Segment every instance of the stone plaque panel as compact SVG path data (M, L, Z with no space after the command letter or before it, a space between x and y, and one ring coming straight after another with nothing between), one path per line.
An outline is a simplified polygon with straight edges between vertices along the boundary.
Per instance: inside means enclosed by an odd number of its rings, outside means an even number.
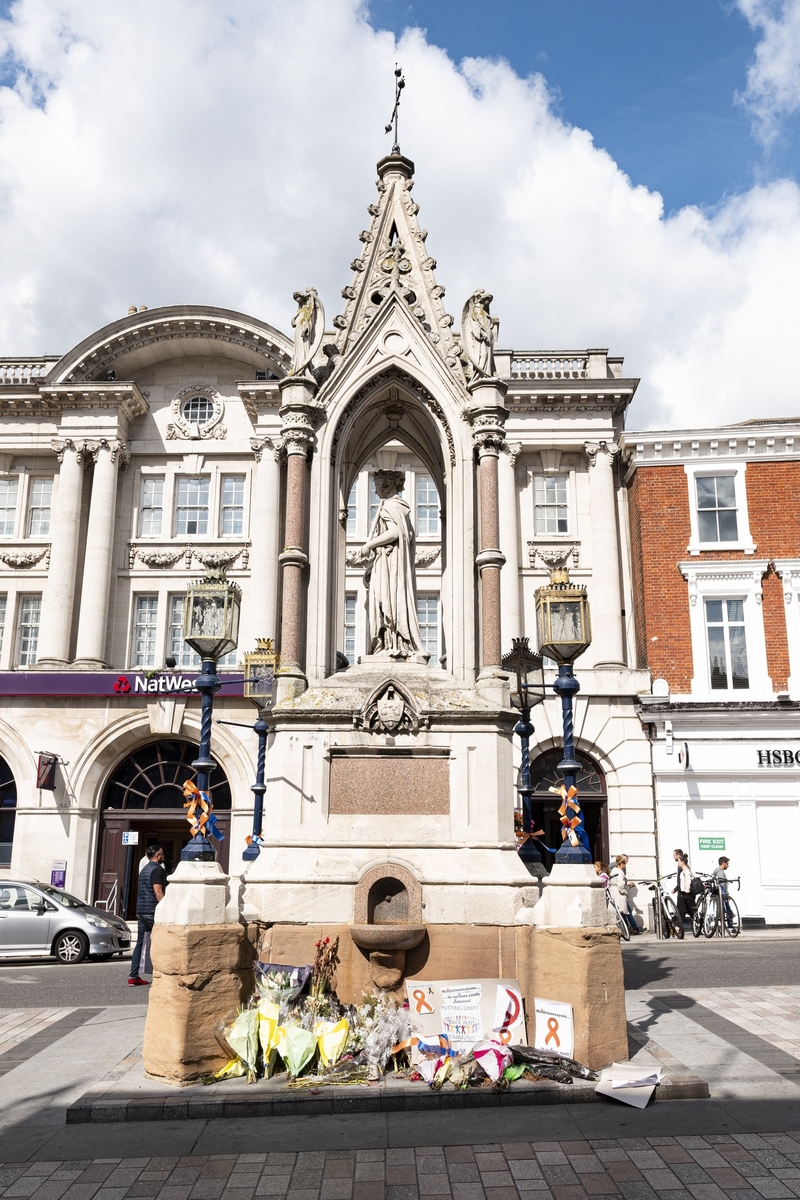
M443 757L376 755L370 756L337 755L332 757L330 767L330 797L329 812L333 815L448 815L450 810L449 781L449 758Z

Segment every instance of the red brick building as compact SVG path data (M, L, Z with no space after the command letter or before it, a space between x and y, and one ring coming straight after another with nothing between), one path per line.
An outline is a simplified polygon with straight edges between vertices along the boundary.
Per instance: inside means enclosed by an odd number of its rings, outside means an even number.
M660 864L664 873L673 868L672 849L688 848L694 869L710 870L723 852L731 857L731 875L741 875L740 907L743 917L770 924L800 921L800 867L792 859L800 829L800 419L780 419L719 428L623 434L620 438L629 493L632 580L638 665L651 668L653 695L641 697L640 715L651 735Z

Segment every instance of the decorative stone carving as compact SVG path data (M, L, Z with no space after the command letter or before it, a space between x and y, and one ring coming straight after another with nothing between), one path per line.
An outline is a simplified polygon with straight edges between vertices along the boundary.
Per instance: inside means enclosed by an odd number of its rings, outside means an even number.
M613 463L614 459L619 455L620 449L618 445L602 440L594 443L586 442L584 448L590 469L596 465L598 460L598 455L607 455L610 462Z
M415 557L415 567L427 567L432 565L441 554L441 546L438 544L433 546L417 547ZM363 549L346 550L345 559L347 566L354 567L366 566L371 560L369 555L365 555ZM346 525L347 517L347 510L343 509L340 513L340 522Z
M150 551L137 547L131 547L130 566L133 567L136 558L150 569L167 569L173 567L185 554L185 549L174 551Z
M567 566L571 557L573 567L579 567L580 542L576 542L552 545L543 545L534 541L528 541L529 566L534 569L537 557L551 570Z
M324 331L325 317L323 307L316 290L312 287L308 287L304 290L294 292L293 297L299 307L291 321L294 332L294 348L290 376L298 376L306 373L320 347Z
M256 461L260 463L264 449L270 449L272 452L276 461L279 461L283 445L281 438L263 437L265 438L250 438L250 447Z
M462 311L462 347L473 369L473 376L495 377L494 344L496 333L496 323L490 315L490 304L494 296L482 289L476 289L466 302Z
M353 716L354 727L361 728L376 734L418 733L420 726L429 727L429 718L420 718L412 694L400 684L390 679L382 681L369 697L360 713Z
M224 414L224 401L218 392L208 384L203 383L184 387L173 399L171 405L173 420L167 427L166 434L167 440L186 439L224 439L227 434L226 428L220 423ZM209 400L213 407L213 411L209 420L202 425L185 419L182 411L185 401L194 396L200 396Z
M20 551L6 550L0 551L0 561L13 569L29 569L44 560L44 567L49 568L50 553L51 547L48 545L32 551Z
M403 472L380 470L373 473L374 485L380 500L376 517L362 553L370 555L372 560L367 583L370 630L372 640L371 655L394 660L412 660L425 663L428 658L423 649L417 614L415 578L415 533L411 521L409 504L399 496L406 480Z
M429 567L434 563L441 553L441 545L437 545L416 549L415 565L419 567Z
M193 549L193 557L204 566L211 569L228 568L242 555L246 552L243 547L220 550L213 550L205 551Z

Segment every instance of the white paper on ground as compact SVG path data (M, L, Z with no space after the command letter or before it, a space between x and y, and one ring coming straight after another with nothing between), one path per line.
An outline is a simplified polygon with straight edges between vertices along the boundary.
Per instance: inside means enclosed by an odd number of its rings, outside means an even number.
M662 1069L658 1068L654 1071L646 1071L634 1064L623 1064L613 1063L612 1066L601 1071L601 1077L596 1086L596 1093L612 1097L637 1108L645 1108L662 1077Z

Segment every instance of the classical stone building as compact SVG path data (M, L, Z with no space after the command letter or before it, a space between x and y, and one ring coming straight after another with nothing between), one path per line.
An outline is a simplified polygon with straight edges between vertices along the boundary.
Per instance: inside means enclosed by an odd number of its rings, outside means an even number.
M640 697L640 717L651 735L661 870L671 871L673 848L688 849L694 869L710 872L723 852L731 857L731 875L741 877L741 893L737 897L743 919L770 924L800 922L800 876L793 849L800 830L798 716L800 705L800 538L796 517L800 491L800 426L796 420L756 420L725 427L625 433L621 439L629 486L639 662L649 665L654 678L652 695Z
M122 833L162 840L174 862L186 837L180 794L198 735L199 700L191 685L197 664L180 637L180 614L186 583L211 565L225 565L243 594L239 651L223 667L230 676L257 637L273 637L281 651L280 691L269 748L264 850L247 874L246 907L273 922L346 925L375 901L370 888L419 903L428 926L484 925L495 939L530 921L539 883L515 853L513 712L500 658L515 636L534 635L534 592L559 560L588 588L594 639L577 666L576 745L584 767L579 783L596 854L630 853L635 874L653 874L655 860L650 749L635 708L651 677L636 666L626 491L620 481L618 439L637 384L606 351L501 351L487 293L466 297L460 324L447 313L412 195L413 163L394 153L378 163L378 191L340 314L328 325L313 287L298 293L293 337L242 313L193 304L135 311L92 334L61 357L0 361L0 590L5 618L0 674L3 838L1 872L49 878L53 862L66 861L66 886L82 896L128 895L139 851L125 856ZM225 832L222 859L237 871L251 819L255 737L245 729L214 725L215 803ZM534 773L549 845L559 832L551 785L561 737L560 708L554 696L535 711ZM247 722L255 715L234 683L217 697L217 716ZM39 754L57 755L54 791L36 786ZM388 526L394 551L363 544ZM400 572L404 616L386 615L395 603Z

